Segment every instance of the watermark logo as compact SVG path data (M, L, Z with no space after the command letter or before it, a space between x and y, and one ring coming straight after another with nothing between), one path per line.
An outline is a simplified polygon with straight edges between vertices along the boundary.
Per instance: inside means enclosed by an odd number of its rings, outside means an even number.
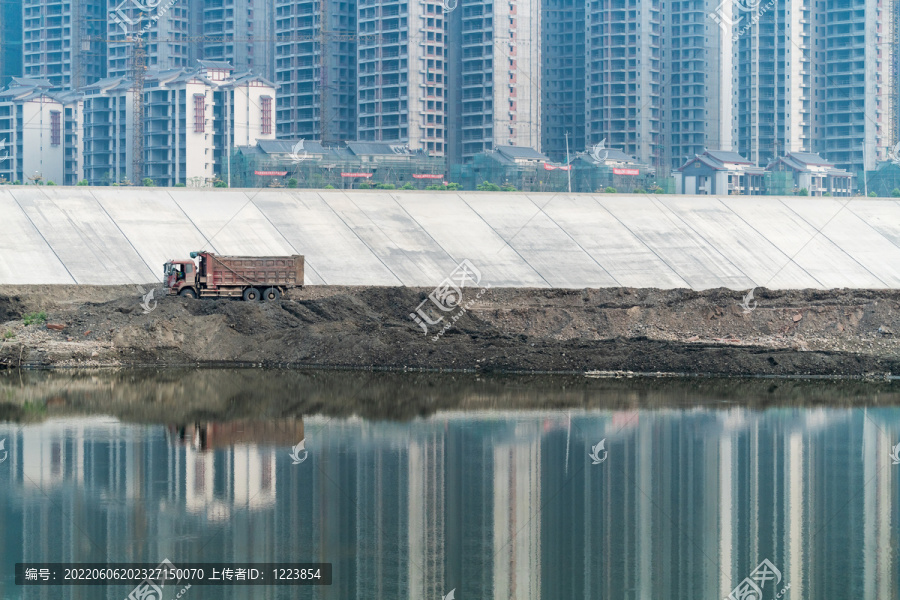
M589 153L590 157L598 164L603 162L607 159L608 155L608 149L606 149L606 137L598 143L594 145Z
M443 0L443 11L445 14L451 12L457 8L459 4L459 0Z
M900 165L900 142L898 142L893 148L890 152L888 157L891 162L897 165Z
M304 144L305 140L301 139L294 145L290 154L289 155L291 159L292 163L297 164L301 163L308 158L308 151L304 149Z
M757 308L758 303L754 299L754 294L755 288L752 288L747 294L743 296L742 302L738 304L743 310L744 314L748 314Z
M442 600L455 600L455 588L454 588L444 596Z
M897 465L900 464L900 442L898 444L892 447L892 451L890 455L893 465ZM2 449L2 442L0 442L0 449Z
M175 569L175 565L168 559L164 559L155 569L151 569L151 576L139 584L130 593L125 600L163 600L163 592L167 581L172 582L174 573L170 572ZM188 584L179 592L173 598L180 598L192 586Z
M292 447L292 451L290 455L294 465L299 464L305 461L308 457L308 452L305 448L305 438L296 445Z
M446 319L440 330L431 338L436 341L449 329L491 288L489 284L485 286L471 299L463 303L463 291L468 282L479 286L482 277L480 272L468 259L464 259L457 266L452 273L435 288L419 305L409 316L422 329L424 334L428 335L430 326L436 326Z
M592 447L589 456L592 460L592 465L600 464L605 461L608 457L608 452L605 448L605 443L606 439L604 437L599 443Z
M156 308L158 304L154 297L155 289L150 289L150 291L145 293L142 288L139 288L142 298L140 305L143 310L143 314L148 314L152 312ZM152 300L152 306L150 303Z
M708 13L708 17L720 26L723 31L727 33L733 32L735 27L743 20L743 15L734 19L735 11L742 12L749 12L759 7L762 0L723 0L716 8L713 12ZM745 25L736 33L732 34L732 40L737 41L742 35L748 31L750 27L758 22L763 14L767 13L775 4L775 0L770 0L766 5L759 9L758 13L754 15L749 24Z
M123 0L107 13L110 25L118 25L127 36L134 33L143 21L148 20L141 28L142 33L147 31L179 0L169 0L164 6L160 6L163 0Z
M780 584L782 580L782 574L774 565L770 560L764 559L753 571L750 575L743 580L724 600L761 600L764 589L767 583L771 581L773 586ZM789 583L780 592L775 595L776 599L782 597L790 587Z
M0 440L0 464L6 461L8 457L8 453L5 449L6 438Z

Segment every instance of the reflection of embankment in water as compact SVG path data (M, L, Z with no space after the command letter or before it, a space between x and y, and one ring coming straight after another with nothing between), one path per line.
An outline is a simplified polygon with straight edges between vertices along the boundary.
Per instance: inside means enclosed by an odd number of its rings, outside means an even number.
M243 369L202 369L198 370L40 371L0 372L0 420L20 422L39 421L49 417L84 414L109 414L126 421L182 424L209 421L257 421L298 417L302 415L357 416L372 419L407 420L441 411L518 410L568 408L595 409L647 409L698 405L727 406L738 404L753 408L802 405L900 405L900 383L848 380L722 379L698 378L590 378L574 376L486 376L475 374L443 374Z
M200 421L189 424L167 424L166 429L167 438L172 445L181 446L189 446L198 451L208 451L240 445L269 446L292 446L305 438L303 420L299 418L265 420L263 421Z

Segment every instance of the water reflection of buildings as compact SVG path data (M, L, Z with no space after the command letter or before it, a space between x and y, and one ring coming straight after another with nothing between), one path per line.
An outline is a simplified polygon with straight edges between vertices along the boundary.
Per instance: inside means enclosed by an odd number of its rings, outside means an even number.
M896 597L900 591L897 566L899 477L888 456L898 409L872 411L771 409L762 413L736 408L629 412L443 414L406 424L324 419L279 424L213 423L171 428L129 426L107 420L52 423L10 431L10 463L0 477L6 477L0 503L7 526L4 536L18 543L0 550L2 564L26 560L157 560L162 554L176 560L324 561L334 563L335 584L329 588L288 591L274 588L196 589L191 598L439 598L454 587L458 598L722 598L765 557L772 561L791 585L791 597ZM287 452L307 434L308 461L294 466ZM591 465L586 453L604 437L609 455L602 465ZM54 514L54 505L79 518L69 521Z

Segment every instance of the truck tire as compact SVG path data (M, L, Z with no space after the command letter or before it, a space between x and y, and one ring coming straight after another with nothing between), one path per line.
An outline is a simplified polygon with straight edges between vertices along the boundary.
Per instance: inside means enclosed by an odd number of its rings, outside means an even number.
M193 289L189 288L184 288L179 292L179 296L189 298L196 299L197 297L196 293Z
M274 287L270 287L263 292L263 300L270 302L274 302L280 300L281 294L280 290Z
M258 289L251 287L244 290L243 295L243 301L256 301L260 300L260 293Z

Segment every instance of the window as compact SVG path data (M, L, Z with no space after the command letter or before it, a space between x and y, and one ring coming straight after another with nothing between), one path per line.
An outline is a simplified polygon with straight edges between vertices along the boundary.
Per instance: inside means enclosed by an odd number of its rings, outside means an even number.
M268 96L261 96L261 134L272 134L272 98Z
M50 111L51 123L51 146L57 146L61 144L61 111Z
M194 133L205 133L205 94L194 94Z

